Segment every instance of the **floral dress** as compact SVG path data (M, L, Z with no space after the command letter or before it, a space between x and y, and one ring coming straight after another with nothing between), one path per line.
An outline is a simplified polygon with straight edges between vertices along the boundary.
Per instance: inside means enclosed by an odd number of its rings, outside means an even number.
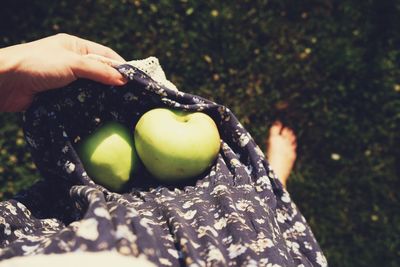
M122 65L118 68L130 81L123 87L112 87L85 80L80 80L62 89L46 92L39 96L24 116L25 137L35 162L44 179L12 199L0 203L0 260L17 256L60 253L78 251L98 251L113 250L125 255L143 256L158 266L303 266L328 266L325 258L307 223L269 165L262 151L228 108L200 97L169 88L157 82L144 72L130 65ZM156 107L163 107L203 112L212 117L218 126L221 137L221 149L215 162L208 171L193 179L173 184L162 183L145 174L135 177L122 193L112 192L93 182L86 172L76 152L76 144L106 121L117 121L127 126L132 130L142 114Z

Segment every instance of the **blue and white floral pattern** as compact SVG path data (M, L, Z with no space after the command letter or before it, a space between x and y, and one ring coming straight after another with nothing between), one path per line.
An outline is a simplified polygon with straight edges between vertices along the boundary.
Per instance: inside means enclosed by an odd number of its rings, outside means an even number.
M25 115L25 136L39 170L45 179L12 199L0 203L0 260L23 255L61 253L73 251L91 251L116 250L122 254L138 256L142 255L159 266L266 266L270 267L287 266L327 266L326 260L305 220L273 172L260 149L229 109L203 98L167 88L157 83L141 71L129 65L123 65L118 68L131 82L122 87L111 87L84 80L77 81L63 89L47 92L40 96ZM209 171L192 180L177 184L161 184L148 175L142 174L126 187L124 193L112 192L93 182L86 172L75 150L79 141L105 122L111 120L118 121L133 129L137 121L143 113L155 107L167 107L207 113L215 120L221 135L221 149L217 159Z

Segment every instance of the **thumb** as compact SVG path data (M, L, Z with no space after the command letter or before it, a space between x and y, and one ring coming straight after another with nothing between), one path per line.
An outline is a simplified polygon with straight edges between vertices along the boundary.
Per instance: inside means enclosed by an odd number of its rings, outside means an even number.
M109 64L100 60L94 59L91 57L83 56L79 55L75 65L72 69L75 76L79 78L84 78L99 82L104 84L113 85L123 85L127 82L124 76Z

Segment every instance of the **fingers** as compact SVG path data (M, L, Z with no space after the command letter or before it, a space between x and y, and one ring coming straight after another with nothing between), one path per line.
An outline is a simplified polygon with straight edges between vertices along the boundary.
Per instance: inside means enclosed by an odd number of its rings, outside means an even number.
M88 54L83 56L86 57L90 59L96 60L100 62L108 65L114 67L118 66L124 63L124 62L119 61L102 56L94 54Z
M42 39L42 41L47 40L54 40L63 47L67 49L80 55L95 54L101 56L121 62L126 62L120 55L110 48L92 41L87 40L76 36L63 33L59 33L59 34Z
M77 37L77 47L81 53L83 55L90 54L94 54L118 61L123 63L126 62L122 57L113 50L110 48L94 42Z
M118 85L116 86L124 85L126 82L125 78L115 69L109 65L101 62L101 61L93 59L89 57L82 56L78 56L72 69L74 75L78 78L84 78L110 85Z

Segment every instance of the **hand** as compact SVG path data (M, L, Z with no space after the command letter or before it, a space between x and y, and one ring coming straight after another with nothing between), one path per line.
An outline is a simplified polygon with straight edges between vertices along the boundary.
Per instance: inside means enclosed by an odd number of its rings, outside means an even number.
M59 34L28 43L22 44L0 49L0 111L10 111L8 112L21 111L27 109L31 103L35 94L43 91L62 87L72 82L78 78L85 78L111 85L123 85L126 81L124 77L112 66L125 62L124 59L111 49L102 45L67 34Z

